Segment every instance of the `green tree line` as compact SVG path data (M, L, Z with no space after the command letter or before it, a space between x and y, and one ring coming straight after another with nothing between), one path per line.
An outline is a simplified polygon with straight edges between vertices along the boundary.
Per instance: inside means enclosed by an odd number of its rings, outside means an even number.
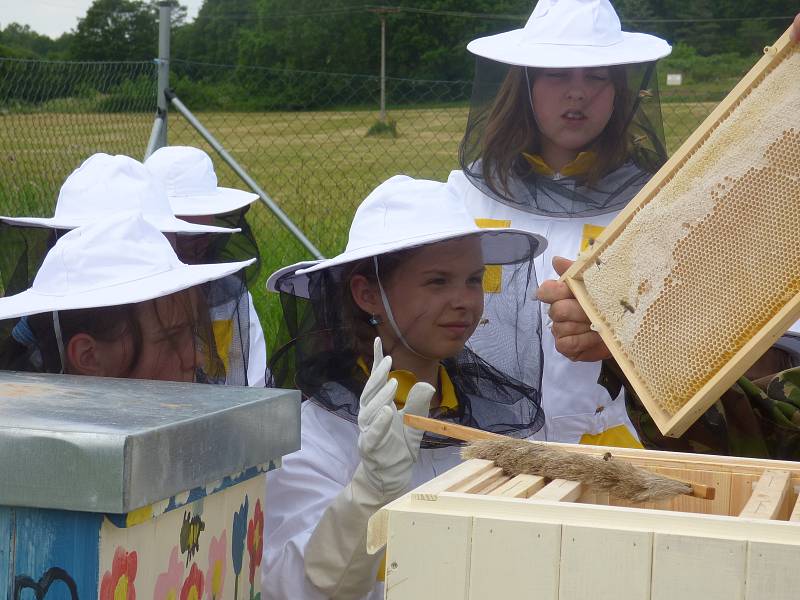
M522 26L533 5L529 0L388 0L378 5L348 0L205 0L194 21L186 21L186 9L173 0L172 57L177 60L230 66L226 70L193 68L177 74L175 84L207 102L225 88L228 94L256 107L260 95L271 106L288 105L308 95L304 86L281 93L279 79L262 76L257 87L248 68L376 75L380 64L380 20L385 19L387 31L387 68L389 77L453 81L471 79L474 61L464 48L470 39ZM664 66L684 73L692 81L740 78L764 46L772 41L790 24L789 16L797 12L796 0L618 0L614 3L626 30L654 33L668 39L676 49ZM151 61L157 54L158 0L95 0L75 29L53 40L15 22L0 29L0 57L103 61Z

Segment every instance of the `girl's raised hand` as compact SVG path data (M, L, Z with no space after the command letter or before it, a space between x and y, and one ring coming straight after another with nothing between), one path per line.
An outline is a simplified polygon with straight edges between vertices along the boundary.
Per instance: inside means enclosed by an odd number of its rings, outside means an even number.
M794 42L800 42L800 13L798 13L794 20L792 27L791 38Z
M591 322L566 284L555 280L546 280L539 288L537 295L539 300L550 305L548 313L552 321L552 330L557 350L572 361L591 362L610 358L611 354L599 334L590 328ZM574 261L556 256L553 260L553 266L559 275L564 273Z

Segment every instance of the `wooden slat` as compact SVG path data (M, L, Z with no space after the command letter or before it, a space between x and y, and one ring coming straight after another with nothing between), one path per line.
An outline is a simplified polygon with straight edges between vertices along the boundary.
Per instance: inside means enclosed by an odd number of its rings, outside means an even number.
M519 498L528 498L535 493L542 489L545 485L545 479L539 476L522 474L511 479L506 483L495 489L488 494L490 496L497 496Z
M543 500L569 502L576 500L580 497L582 490L582 483L560 479L554 479L542 489L531 496L531 500Z
M653 533L568 525L563 525L562 530L559 591L558 600L597 600L602 599L627 600L649 600L650 594ZM530 599L537 599L541 597L530 595Z
M464 600L484 600L491 599L514 600L554 600L558 599L560 551L562 528L560 524L527 522L508 519L497 519L474 517L471 545L470 582L468 595Z
M412 498L420 500L436 500L439 493L446 491L463 484L494 468L493 462L481 459L473 459L459 464L445 473L426 483L411 492Z
M700 599L705 600L725 600L740 599L744 598L747 558L747 542L743 540L732 540L701 536L691 536L655 533L653 543L652 568L652 600Z
M469 572L473 516L398 512L392 513L385 587L385 599L392 600L435 598L439 600L464 600L469 583Z
M793 600L797 598L800 587L800 545L779 544L750 541L748 547L745 600Z
M484 472L461 483L452 487L448 491L462 493L478 493L481 489L494 482L499 478L503 476L503 469L500 467L492 467Z
M484 495L489 495L493 491L498 488L510 481L512 477L507 475L503 475L490 482L485 486L475 492L476 493Z
M750 498L739 516L743 518L764 519L776 519L778 516L785 499L789 491L790 483L790 475L789 471L766 470L759 479Z
M789 518L789 521L793 521L797 522L800 521L800 494L794 504L793 509Z

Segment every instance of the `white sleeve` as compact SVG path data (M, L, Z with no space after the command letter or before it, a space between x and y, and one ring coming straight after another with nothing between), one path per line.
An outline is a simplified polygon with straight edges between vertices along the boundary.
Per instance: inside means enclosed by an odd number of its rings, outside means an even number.
M260 321L255 309L252 296L249 291L247 292L248 298L249 317L248 330L249 337L248 356L248 386L255 387L264 387L268 378L266 373L267 367L267 353L264 334L261 326Z
M268 472L265 499L265 542L262 569L262 597L272 600L321 600L327 597L308 581L305 574L304 552L307 542L328 507L350 481L358 464L357 426L331 413L307 400L303 405L301 412L301 450L285 457L281 468Z

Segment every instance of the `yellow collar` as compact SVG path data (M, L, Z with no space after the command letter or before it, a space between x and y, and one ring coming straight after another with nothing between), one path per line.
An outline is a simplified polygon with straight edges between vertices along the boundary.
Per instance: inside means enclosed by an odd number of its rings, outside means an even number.
M396 407L401 408L404 406L407 396L411 388L418 381L416 377L412 372L405 370L397 370L389 372L389 378L395 378L398 384L395 400ZM441 397L440 408L450 410L456 410L458 407L458 402L453 384L445 368L439 364L439 369L440 393ZM358 357L357 364L366 375L369 375L370 371L362 357Z
M584 174L593 166L596 160L596 154L591 151L585 151L579 153L574 160L565 165L561 170L560 173L556 173L544 160L539 154L521 153L536 174L552 177L558 174L565 177L572 177Z

